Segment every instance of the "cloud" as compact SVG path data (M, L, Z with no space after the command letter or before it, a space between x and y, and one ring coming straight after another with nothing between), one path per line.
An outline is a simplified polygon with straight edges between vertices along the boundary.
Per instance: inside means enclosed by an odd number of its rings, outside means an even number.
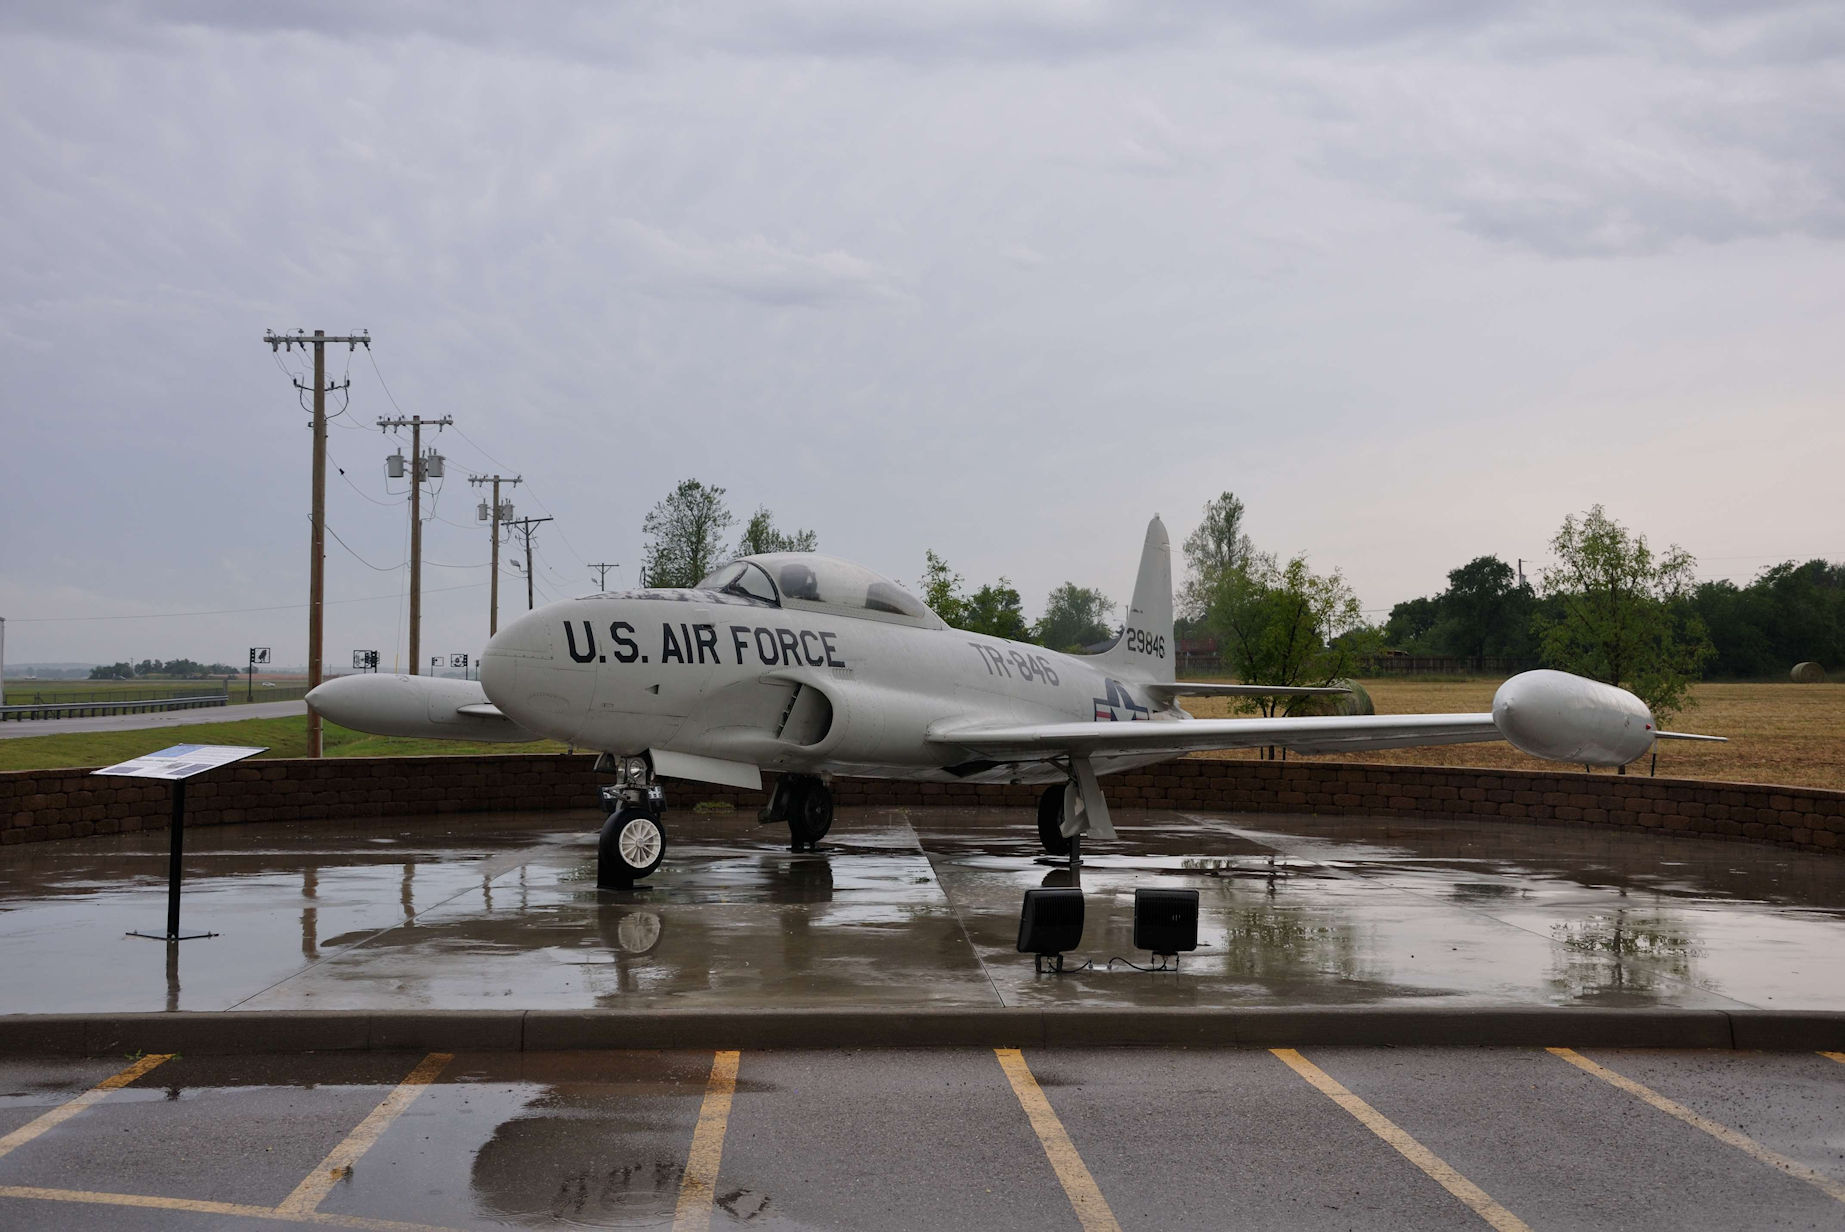
M889 301L900 297L899 282L890 272L869 261L840 250L805 252L774 243L759 234L728 241L716 242L668 232L631 220L620 220L613 227L619 246L633 256L639 281L654 293L726 296L767 306L823 308L856 303Z

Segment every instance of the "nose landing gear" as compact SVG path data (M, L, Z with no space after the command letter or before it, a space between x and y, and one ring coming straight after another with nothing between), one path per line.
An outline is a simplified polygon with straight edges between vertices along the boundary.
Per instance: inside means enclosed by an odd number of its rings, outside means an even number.
M791 851L816 851L818 842L829 832L833 817L833 798L829 787L817 776L784 773L777 781L768 805L759 811L759 821L764 824L786 821L790 829Z
M614 770L618 783L600 790L604 806L613 807L601 830L598 847L597 886L604 889L631 889L636 881L652 873L662 861L666 845L663 822L664 792L654 778L650 763L643 757L612 758L606 755L597 763L597 770Z

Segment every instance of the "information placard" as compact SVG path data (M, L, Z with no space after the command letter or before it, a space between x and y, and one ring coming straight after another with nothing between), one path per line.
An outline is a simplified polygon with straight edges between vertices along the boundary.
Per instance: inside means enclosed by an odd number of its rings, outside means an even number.
M241 760L267 750L267 746L254 747L181 744L94 771L94 775L145 778L173 781L184 780L209 770Z

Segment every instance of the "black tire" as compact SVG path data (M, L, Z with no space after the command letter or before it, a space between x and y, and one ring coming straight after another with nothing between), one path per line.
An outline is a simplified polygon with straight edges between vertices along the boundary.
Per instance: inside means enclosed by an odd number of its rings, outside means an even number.
M628 807L611 814L603 826L599 840L597 883L599 888L631 888L635 881L648 875L658 867L664 857L665 835L663 824L644 808Z
M817 843L829 832L833 817L833 797L825 783L817 779L811 779L801 784L790 800L788 815L791 837L791 847L793 851L815 850Z
M1066 785L1059 783L1046 788L1040 798L1038 809L1038 830L1041 843L1047 854L1054 856L1068 856L1072 841L1061 833L1065 789Z

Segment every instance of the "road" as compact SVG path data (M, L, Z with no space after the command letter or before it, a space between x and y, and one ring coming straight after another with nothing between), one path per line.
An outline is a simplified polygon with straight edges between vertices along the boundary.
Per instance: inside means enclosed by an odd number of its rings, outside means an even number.
M627 1052L556 1054L395 1054L0 1061L0 1223L9 1228L216 1229L319 1222L352 1228L558 1226L829 1228L1286 1228L1417 1229L1842 1227L1845 1214L1845 1054L1768 1054L1546 1049L1307 1048L1278 1050Z
M306 713L306 703L301 700L160 712L63 719L35 720L0 723L0 739L7 739L66 734L144 730L255 719L287 717Z

